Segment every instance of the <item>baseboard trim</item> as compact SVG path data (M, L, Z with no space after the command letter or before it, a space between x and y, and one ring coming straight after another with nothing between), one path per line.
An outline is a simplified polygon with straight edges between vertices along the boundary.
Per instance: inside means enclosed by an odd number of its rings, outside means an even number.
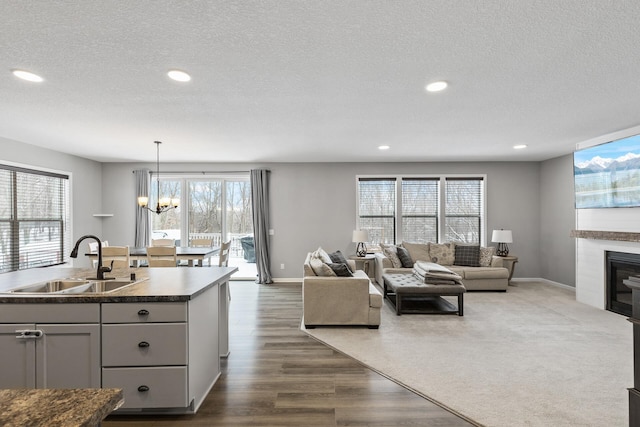
M510 281L513 282L524 282L537 281L554 286L569 290L575 292L575 287L558 282L553 281L548 279L540 278L515 278Z
M536 281L543 282L550 285L573 291L575 292L575 287L564 284L547 279L541 278L514 278L510 281L515 282L525 282ZM273 278L273 283L294 284L302 285L302 279L298 278Z
M273 282L275 283L279 283L298 284L302 285L302 279L300 278L273 278Z

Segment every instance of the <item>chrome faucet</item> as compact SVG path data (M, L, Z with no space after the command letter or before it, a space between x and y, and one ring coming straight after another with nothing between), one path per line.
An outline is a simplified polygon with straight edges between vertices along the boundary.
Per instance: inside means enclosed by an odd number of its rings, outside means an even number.
M100 239L96 236L92 235L85 235L80 238L76 241L75 245L70 255L73 258L77 258L79 246L82 241L88 238L94 239L98 244L98 260L96 276L95 280L102 280L113 279L111 278L105 278L104 275L105 272L111 272L111 268L102 265L103 260L102 257L102 243ZM93 277L89 279L94 279Z

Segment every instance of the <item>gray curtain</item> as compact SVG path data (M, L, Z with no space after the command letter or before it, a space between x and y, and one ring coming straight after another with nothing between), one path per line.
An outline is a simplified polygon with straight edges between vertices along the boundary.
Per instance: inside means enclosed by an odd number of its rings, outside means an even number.
M136 212L135 235L135 247L146 247L150 241L150 230L149 211L145 208L138 206L137 201L137 197L144 196L149 197L150 177L148 169L134 171L136 185Z
M269 284L273 282L270 270L269 237L269 170L265 169L256 169L250 171L252 201L254 241L256 260L256 264L258 276L256 282L263 284Z

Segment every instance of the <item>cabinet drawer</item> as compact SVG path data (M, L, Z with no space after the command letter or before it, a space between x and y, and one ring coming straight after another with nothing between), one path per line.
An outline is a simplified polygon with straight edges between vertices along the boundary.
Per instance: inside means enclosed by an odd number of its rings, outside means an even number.
M159 323L157 324L111 324L102 326L102 356L103 366L146 366L169 365L187 365L187 325L183 323Z
M183 408L189 406L187 387L187 367L157 367L153 368L146 367L142 368L102 368L102 388L122 388L124 395L124 404L121 408Z
M102 323L138 323L161 322L187 322L187 304L182 302L174 303L161 303L153 302L151 303L106 303L102 304Z
M100 323L100 304L82 303L53 303L31 304L11 303L13 304L2 304L0 311L0 323Z

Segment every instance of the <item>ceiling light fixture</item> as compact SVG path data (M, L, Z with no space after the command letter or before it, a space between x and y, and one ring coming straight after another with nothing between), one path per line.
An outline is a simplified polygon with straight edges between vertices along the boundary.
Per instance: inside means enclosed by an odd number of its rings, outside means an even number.
M183 71L177 70L170 70L167 74L169 78L176 81L183 82L187 82L191 80L191 76L187 73Z
M447 88L449 84L445 81L438 81L427 84L425 88L428 92L438 92L443 90Z
M382 145L378 146L378 149L381 150L386 150L390 149L390 146L388 145Z
M23 80L33 82L39 83L44 81L44 79L38 75L35 74L24 70L20 70L16 69L11 71L13 72L12 73L17 77Z
M157 147L157 167L156 171L157 187L157 195L158 201L155 209L148 208L149 196L143 196L137 198L139 206L157 214L160 214L174 208L179 208L179 198L167 198L169 197L161 198L160 195L160 182L159 159L159 147L161 143L160 141L154 141Z
M522 149L527 148L527 145L525 144L522 144L518 145L514 145L513 148L516 149Z

